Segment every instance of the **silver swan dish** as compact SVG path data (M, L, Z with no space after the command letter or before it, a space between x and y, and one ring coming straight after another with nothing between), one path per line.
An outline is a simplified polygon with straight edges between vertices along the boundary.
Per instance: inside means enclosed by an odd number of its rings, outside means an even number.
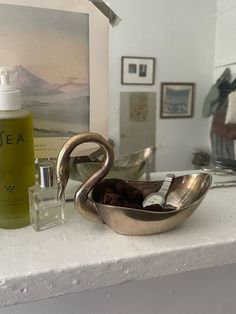
M176 227L186 220L198 207L206 195L210 187L212 180L211 175L204 173L180 176L174 178L166 198L166 202L177 209L174 210L161 212L137 208L131 208L120 206L115 206L104 204L99 201L100 189L99 183L102 182L103 186L109 185L110 179L103 180L110 170L114 161L114 154L111 146L101 135L94 133L86 133L84 134L76 135L69 139L63 146L58 156L56 168L56 173L58 185L58 198L63 194L70 175L69 161L71 152L79 145L86 142L93 142L99 145L104 151L104 157L98 170L87 179L78 189L75 194L74 203L77 210L81 215L90 220L104 223L117 233L127 235L147 235L159 233L167 231ZM145 181L125 181L131 186L142 191L144 199L149 194L159 189L164 181L157 181L153 182Z

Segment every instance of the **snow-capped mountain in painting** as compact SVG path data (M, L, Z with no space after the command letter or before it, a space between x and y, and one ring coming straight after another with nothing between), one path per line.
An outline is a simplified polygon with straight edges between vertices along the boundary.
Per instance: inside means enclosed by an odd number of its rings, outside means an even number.
M75 133L85 132L89 130L89 87L85 84L80 84L76 78L69 78L62 84L53 84L35 75L19 64L13 68L13 82L16 87L21 90L23 107L31 111L33 115L34 121L35 137L62 136L69 136Z
M58 94L62 93L56 84L51 84L45 80L42 79L38 77L24 68L23 66L19 65L18 65L13 68L13 82L16 88L20 89L21 90L21 94L27 96L31 95L35 96L40 95L47 95Z

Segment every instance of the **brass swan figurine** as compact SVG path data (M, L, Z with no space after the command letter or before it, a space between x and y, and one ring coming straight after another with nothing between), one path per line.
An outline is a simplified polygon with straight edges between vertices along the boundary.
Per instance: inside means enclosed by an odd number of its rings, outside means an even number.
M174 228L187 219L196 209L200 204L206 195L210 187L212 180L211 175L204 173L193 174L180 176L174 178L168 191L166 202L176 209L174 210L161 212L139 208L130 208L122 206L117 206L105 204L100 201L101 185L106 186L113 179L108 179L100 183L103 178L107 175L114 161L114 153L111 146L101 135L94 133L83 133L85 134L76 135L69 139L63 146L58 156L56 168L56 173L58 185L58 197L60 198L64 191L70 175L69 158L74 148L83 143L89 142L93 142L99 145L104 151L104 157L98 170L88 178L86 182L82 184L76 192L74 200L75 207L79 213L87 219L99 222L103 222L111 228L115 232L126 235L149 235L164 232ZM146 181L126 181L126 183L142 192L143 198L153 192L158 191L163 184L163 180L154 182ZM91 197L88 196L91 191Z
M104 157L98 170L88 178L88 180L80 186L80 187L76 192L74 200L75 207L81 215L88 219L93 221L102 222L101 218L97 211L95 204L88 199L88 195L95 185L105 177L108 173L114 161L114 154L112 146L100 135L96 133L87 133L76 135L67 140L60 151L57 159L56 170L56 174L58 186L58 198L60 199L64 192L70 175L69 159L70 155L75 148L79 145L85 143L92 142L97 144L103 149L104 153Z

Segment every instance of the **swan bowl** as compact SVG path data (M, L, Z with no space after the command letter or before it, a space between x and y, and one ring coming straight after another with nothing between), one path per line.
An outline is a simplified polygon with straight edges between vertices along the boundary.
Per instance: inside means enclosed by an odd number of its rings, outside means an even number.
M116 160L115 160L114 164L111 168L106 178L117 178L127 180L139 180L143 174L149 171L148 167L150 164L154 153L156 149L155 147L149 147L142 150L138 151L126 156L121 156ZM71 178L78 181L85 182L92 174L96 172L100 165L100 161L88 161L82 158L74 159L70 165L71 171Z
M203 173L175 177L172 183L167 196L166 203L176 207L176 210L172 211L159 212L155 211L149 211L142 209L129 208L125 207L120 207L108 205L98 202L100 190L98 185L92 190L92 199L104 223L117 233L124 235L150 235L165 232L176 227L185 221L199 206L206 195L211 185L212 181L211 175ZM164 181L146 182L148 181L126 181L126 182L143 191L143 196L158 190Z

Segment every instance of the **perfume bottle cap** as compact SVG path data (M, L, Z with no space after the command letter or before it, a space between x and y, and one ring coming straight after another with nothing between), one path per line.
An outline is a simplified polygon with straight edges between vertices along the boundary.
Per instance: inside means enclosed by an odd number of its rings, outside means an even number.
M54 163L51 161L45 161L47 162L43 162L39 163L38 168L39 166L39 183L40 187L45 188L49 187L53 187L54 185Z

